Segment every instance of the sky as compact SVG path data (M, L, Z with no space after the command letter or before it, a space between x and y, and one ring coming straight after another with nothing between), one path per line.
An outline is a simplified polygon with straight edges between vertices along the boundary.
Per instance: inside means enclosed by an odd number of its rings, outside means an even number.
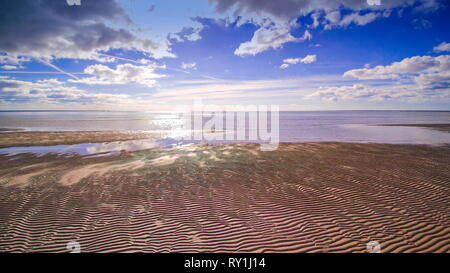
M279 105L282 110L450 110L450 54L449 1L441 0L194 0L36 0L11 1L2 0L0 11L0 110L79 110L170 111L199 99L205 104L224 105Z

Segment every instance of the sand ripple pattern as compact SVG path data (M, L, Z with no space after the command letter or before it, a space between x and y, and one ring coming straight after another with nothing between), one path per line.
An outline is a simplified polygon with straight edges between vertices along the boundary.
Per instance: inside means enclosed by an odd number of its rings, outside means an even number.
M0 187L0 252L68 252L65 245L73 240L80 243L82 252L366 252L366 244L373 240L380 241L382 252L450 252L450 148L400 145L322 143L318 144L285 144L276 152L259 153L245 147L221 148L206 148L210 152L194 151L198 156L179 157L169 165L149 164L101 177L93 176L68 186L57 183L58 174L53 182L35 184L25 187ZM200 159L200 155L209 154L219 160ZM18 159L4 159L13 166Z

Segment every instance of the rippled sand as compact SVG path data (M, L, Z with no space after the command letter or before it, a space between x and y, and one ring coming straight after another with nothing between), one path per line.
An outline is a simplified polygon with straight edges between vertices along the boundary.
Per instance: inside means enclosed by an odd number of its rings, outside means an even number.
M0 252L68 252L65 245L71 241L80 242L82 252L364 252L369 241L379 241L382 252L450 252L450 146L438 146L328 143L305 143L301 144L282 144L276 152L260 152L258 145L200 146L165 151L151 150L101 157L50 154L41 156L31 154L1 155L0 186Z

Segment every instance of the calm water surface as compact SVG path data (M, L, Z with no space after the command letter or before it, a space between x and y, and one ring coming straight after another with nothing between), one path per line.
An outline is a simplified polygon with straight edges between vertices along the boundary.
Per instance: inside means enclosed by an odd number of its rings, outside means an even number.
M448 133L427 128L398 126L376 126L380 124L423 124L450 123L450 112L438 111L309 111L305 112L280 112L280 142L321 142L326 141L372 143L396 143L419 144L445 144L450 143L450 134ZM182 141L178 132L176 136L171 134L174 128L183 123L182 116L178 114L157 112L126 112L80 111L62 112L58 111L46 112L5 112L0 112L0 128L20 129L28 131L131 131L167 132L170 137L158 140L138 140L106 143L90 144L24 147L16 147L0 149L0 153L18 153L29 152L40 153L53 152L64 153L74 152L82 154L95 154L105 152L115 152L123 150L133 151L157 147L170 147L181 144L191 143L193 141ZM231 141L209 141L213 143L228 143Z

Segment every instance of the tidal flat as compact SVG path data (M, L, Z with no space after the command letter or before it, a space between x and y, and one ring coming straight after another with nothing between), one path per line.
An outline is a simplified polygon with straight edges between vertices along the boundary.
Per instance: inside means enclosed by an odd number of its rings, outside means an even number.
M66 245L72 241L79 242L82 252L367 252L367 242L378 241L383 252L450 252L450 210L447 204L450 193L450 146L331 143L282 143L276 151L261 152L258 144L194 145L164 150L152 149L101 156L71 154L1 154L2 167L0 171L0 252L68 252Z

